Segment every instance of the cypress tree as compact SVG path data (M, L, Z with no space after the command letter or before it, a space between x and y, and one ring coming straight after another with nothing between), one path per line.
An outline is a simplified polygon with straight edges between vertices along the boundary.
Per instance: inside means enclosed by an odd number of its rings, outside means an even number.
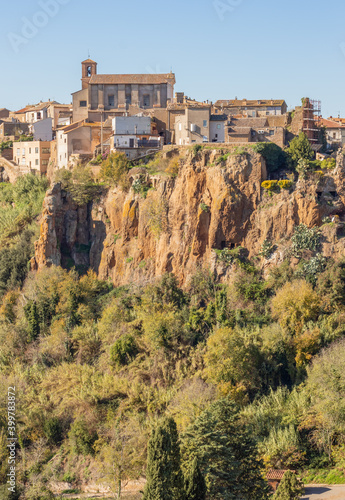
M300 480L297 478L296 474L291 471L286 471L273 497L274 500L298 500L304 492L304 487Z
M185 500L183 477L180 464L180 450L178 438L178 434L175 421L171 418L165 418L161 424L153 432L148 444L147 481L144 493L144 500Z
M205 500L206 496L206 486L205 481L200 469L196 457L192 462L186 474L185 478L185 482L186 500Z

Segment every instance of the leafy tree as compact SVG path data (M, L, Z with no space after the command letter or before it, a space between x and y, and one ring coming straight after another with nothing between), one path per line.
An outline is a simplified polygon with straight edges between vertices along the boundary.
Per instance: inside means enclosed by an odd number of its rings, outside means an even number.
M285 168L287 159L286 153L277 145L273 143L260 143L254 146L255 151L263 156L266 162L267 171L269 173Z
M313 363L308 370L308 378L306 382L306 387L311 401L308 418L305 419L304 426L310 429L311 433L312 439L320 448L325 450L330 456L332 448L332 444L338 441L343 444L343 437L345 433L345 373L344 367L345 351L345 341L341 340L333 343L330 347L324 350L318 357L314 359Z
M233 398L242 403L248 396L248 392L257 390L260 385L258 370L258 359L260 355L257 347L253 338L245 334L243 335L241 331L236 331L230 328L220 328L210 336L207 342L207 350L205 357L206 372L209 378L213 383L217 383L219 388L223 394L231 394Z
M124 190L128 190L130 186L127 174L131 166L129 161L125 154L121 153L115 153L108 156L101 166L100 175L104 180L110 184L118 185Z
M273 496L273 500L299 500L301 496L304 492L304 487L300 480L299 480L294 472L289 470L285 472L285 473L274 495Z
M302 159L305 160L310 160L314 157L314 153L312 149L309 141L306 135L302 132L291 141L289 147L286 151L291 160L294 167L297 165L298 161Z
M186 500L206 500L206 484L204 478L198 465L197 459L195 457L187 470L185 477L185 482Z
M248 500L256 500L267 499L267 484L262 478L260 470L261 464L257 457L256 447L248 430L241 422L239 416L239 407L228 399L222 399L214 403L198 417L194 423L188 428L184 436L183 445L183 456L187 457L196 456L202 472L205 477L207 488L207 499L214 500L218 499L227 500L239 499Z
M0 294L9 289L12 289L22 285L27 275L28 269L28 264L34 252L34 247L31 240L33 235L32 231L26 229L20 236L18 242L11 246L3 248L0 252Z
M176 425L172 418L165 418L161 424L153 432L148 445L147 482L144 493L144 500L185 500L183 477L180 464L180 450Z
M281 289L277 291L276 295L272 300L272 316L278 320L282 328L293 334L300 333L304 325L309 321L316 321L321 311L320 307L321 303L319 297L310 284L303 280L294 280L296 281L286 283Z
M55 173L54 180L56 183L60 182L62 188L70 193L73 200L77 205L81 206L90 202L100 190L99 185L95 183L93 176L92 171L89 167L78 165L71 171L64 169L59 170Z

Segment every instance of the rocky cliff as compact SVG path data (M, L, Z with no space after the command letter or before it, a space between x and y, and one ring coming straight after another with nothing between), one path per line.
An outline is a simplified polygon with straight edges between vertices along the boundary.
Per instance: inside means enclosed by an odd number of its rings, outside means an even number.
M50 265L76 266L82 269L93 268L102 279L111 279L115 285L148 280L167 272L174 272L184 284L199 265L209 267L221 277L226 273L223 264L217 260L215 249L232 248L241 245L247 249L249 256L257 255L264 240L268 239L277 245L277 250L269 262L277 263L283 259L285 242L290 238L296 225L320 226L324 216L338 214L341 218L345 211L345 177L344 154L339 152L336 169L323 175L315 173L295 183L292 189L271 195L260 185L267 177L266 166L263 157L251 151L241 154L224 150L204 149L196 154L187 149L179 158L180 166L177 178L160 175L150 176L144 168L134 168L128 173L132 187L127 193L117 187L110 189L99 199L83 207L76 207L68 193L62 190L58 183L47 192L42 216L41 231L32 265L35 270ZM326 256L343 255L342 223L324 229L323 251Z

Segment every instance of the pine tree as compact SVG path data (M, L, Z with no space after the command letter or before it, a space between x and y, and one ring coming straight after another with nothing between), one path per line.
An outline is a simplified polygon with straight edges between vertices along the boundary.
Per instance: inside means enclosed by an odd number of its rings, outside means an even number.
M235 499L248 500L262 500L267 499L268 484L262 478L260 469L262 465L256 458L256 448L248 430L241 423L239 419L239 408L227 398L216 402L201 414L187 431L184 437L184 446L183 453L186 458L192 455L197 457L201 470L205 477L208 497L213 499L231 500Z
M296 474L291 471L287 471L284 475L282 480L279 485L273 497L273 500L298 500L304 493L304 487L300 480L297 478Z
M198 465L196 457L192 462L185 476L185 482L186 500L205 500L206 496L206 486L204 478Z
M152 434L148 444L147 481L144 494L144 500L185 500L183 477L180 464L180 451L178 438L178 434L175 422L172 418L165 418Z

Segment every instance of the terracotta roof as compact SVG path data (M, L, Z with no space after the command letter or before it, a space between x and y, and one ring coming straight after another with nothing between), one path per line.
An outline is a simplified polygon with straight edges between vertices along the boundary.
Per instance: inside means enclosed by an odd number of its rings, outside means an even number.
M335 129L344 128L345 126L345 125L341 123L328 119L320 118L317 122L318 125L321 126L328 128L337 128Z
M89 83L92 84L154 84L167 83L172 80L175 82L175 76L172 72L168 74L126 74L102 75L100 74L91 76Z
M267 472L266 476L267 480L281 480L287 470L279 470L271 469Z
M251 132L251 128L249 127L231 127L230 129L229 127L228 134L231 135L247 135Z
M240 100L217 100L214 105L217 107L244 107L242 106L248 107L255 106L255 107L278 106L282 106L285 102L285 100L248 100L244 99Z
M84 61L82 61L82 65L84 63L93 63L97 64L97 63L89 58Z
M32 105L30 105L26 106L26 107L14 112L14 113L18 114L22 114L27 112L28 110L32 108Z
M36 105L32 106L27 109L26 108L26 112L32 112L39 111L50 106L51 105L59 105L61 104L55 101L49 101L47 102L41 102Z
M236 118L232 118L230 124L232 125L230 126L241 127L260 128L264 128L268 126L266 118L242 118L238 119Z

